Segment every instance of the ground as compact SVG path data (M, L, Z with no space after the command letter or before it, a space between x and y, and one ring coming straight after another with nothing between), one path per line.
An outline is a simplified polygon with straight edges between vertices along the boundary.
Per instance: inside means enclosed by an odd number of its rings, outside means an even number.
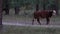
M50 19L51 20L49 24L50 25L46 25L46 20L45 19L41 19L41 21L42 25L39 25L35 19L34 25L32 25L32 17L31 16L32 14L29 16L22 15L22 13L18 15L14 15L14 12L11 12L14 10L10 10L10 14L8 15L3 15L2 24L3 22L3 26L4 27L0 28L0 33L3 34L60 34L60 25L59 27L60 23L60 16L55 16ZM29 14L31 13L26 12ZM57 27L57 25L58 25L58 26Z
M32 23L33 12L36 10L25 10L21 9L21 12L20 10L19 15L14 15L14 9L10 9L10 11L9 15L4 15L3 16L3 23L15 23L22 24L26 24L31 25ZM59 16L55 16L50 19L51 20L49 24L50 25L60 25L60 14ZM45 19L41 19L42 26L43 25L47 24L46 23L46 20ZM38 25L37 21L35 19L35 21L34 25ZM26 12L27 15L25 15ZM4 12L2 13L4 14ZM60 13L60 12L59 11L59 13Z
M23 24L27 24L32 25L32 18L28 17L24 17L17 15L11 15L13 16L9 15L5 15L7 16L3 16L3 23L16 23ZM49 26L50 25L60 25L60 16L54 16L56 17L52 17L50 20ZM45 19L41 19L41 21L42 25L46 25L46 20ZM35 19L34 24L35 25L39 25L37 21Z
M60 34L60 28L51 28L39 27L32 27L28 26L30 27L26 26L28 27L24 26L11 26L7 25L9 26L3 25L2 29L0 29L0 34Z

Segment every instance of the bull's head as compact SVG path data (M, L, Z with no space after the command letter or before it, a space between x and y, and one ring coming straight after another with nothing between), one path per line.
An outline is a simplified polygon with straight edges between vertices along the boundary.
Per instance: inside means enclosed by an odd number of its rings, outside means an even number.
M56 11L54 9L53 11L53 15L56 15Z

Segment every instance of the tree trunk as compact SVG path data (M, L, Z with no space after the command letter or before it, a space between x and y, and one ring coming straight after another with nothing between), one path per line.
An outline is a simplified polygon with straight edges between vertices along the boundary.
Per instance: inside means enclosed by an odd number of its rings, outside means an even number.
M9 15L9 9L8 4L6 8L4 8L5 10L5 15Z
M9 1L7 0L3 0L3 11L5 11L5 15L9 15Z
M40 10L39 9L39 0L37 0L36 7L36 11Z
M8 0L6 0L5 3L5 9L4 7L5 11L5 14L8 15L9 15L9 5Z
M0 25L2 25L2 6L3 0L0 0Z
M56 6L56 14L59 15L58 9L59 11L58 5L59 1L58 3L59 0L55 0Z
M45 0L43 0L43 10L45 10Z
M43 10L45 10L45 2L43 5Z
M36 11L40 10L39 9L39 5L37 3L36 5Z
M20 10L19 7L15 7L15 15L18 15Z

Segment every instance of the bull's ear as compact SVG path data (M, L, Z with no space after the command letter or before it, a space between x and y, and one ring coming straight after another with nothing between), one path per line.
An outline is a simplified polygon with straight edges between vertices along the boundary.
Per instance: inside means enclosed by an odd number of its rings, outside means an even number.
M51 13L53 13L53 10L48 11Z

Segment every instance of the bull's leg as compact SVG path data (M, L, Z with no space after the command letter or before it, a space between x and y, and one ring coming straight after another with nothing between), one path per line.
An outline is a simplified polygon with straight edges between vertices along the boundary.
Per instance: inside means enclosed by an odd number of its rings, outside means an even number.
M32 21L32 26L34 23L34 18Z
M38 17L37 22L41 25L39 18Z
M48 25L50 20L49 18L46 18L47 22L46 25Z

